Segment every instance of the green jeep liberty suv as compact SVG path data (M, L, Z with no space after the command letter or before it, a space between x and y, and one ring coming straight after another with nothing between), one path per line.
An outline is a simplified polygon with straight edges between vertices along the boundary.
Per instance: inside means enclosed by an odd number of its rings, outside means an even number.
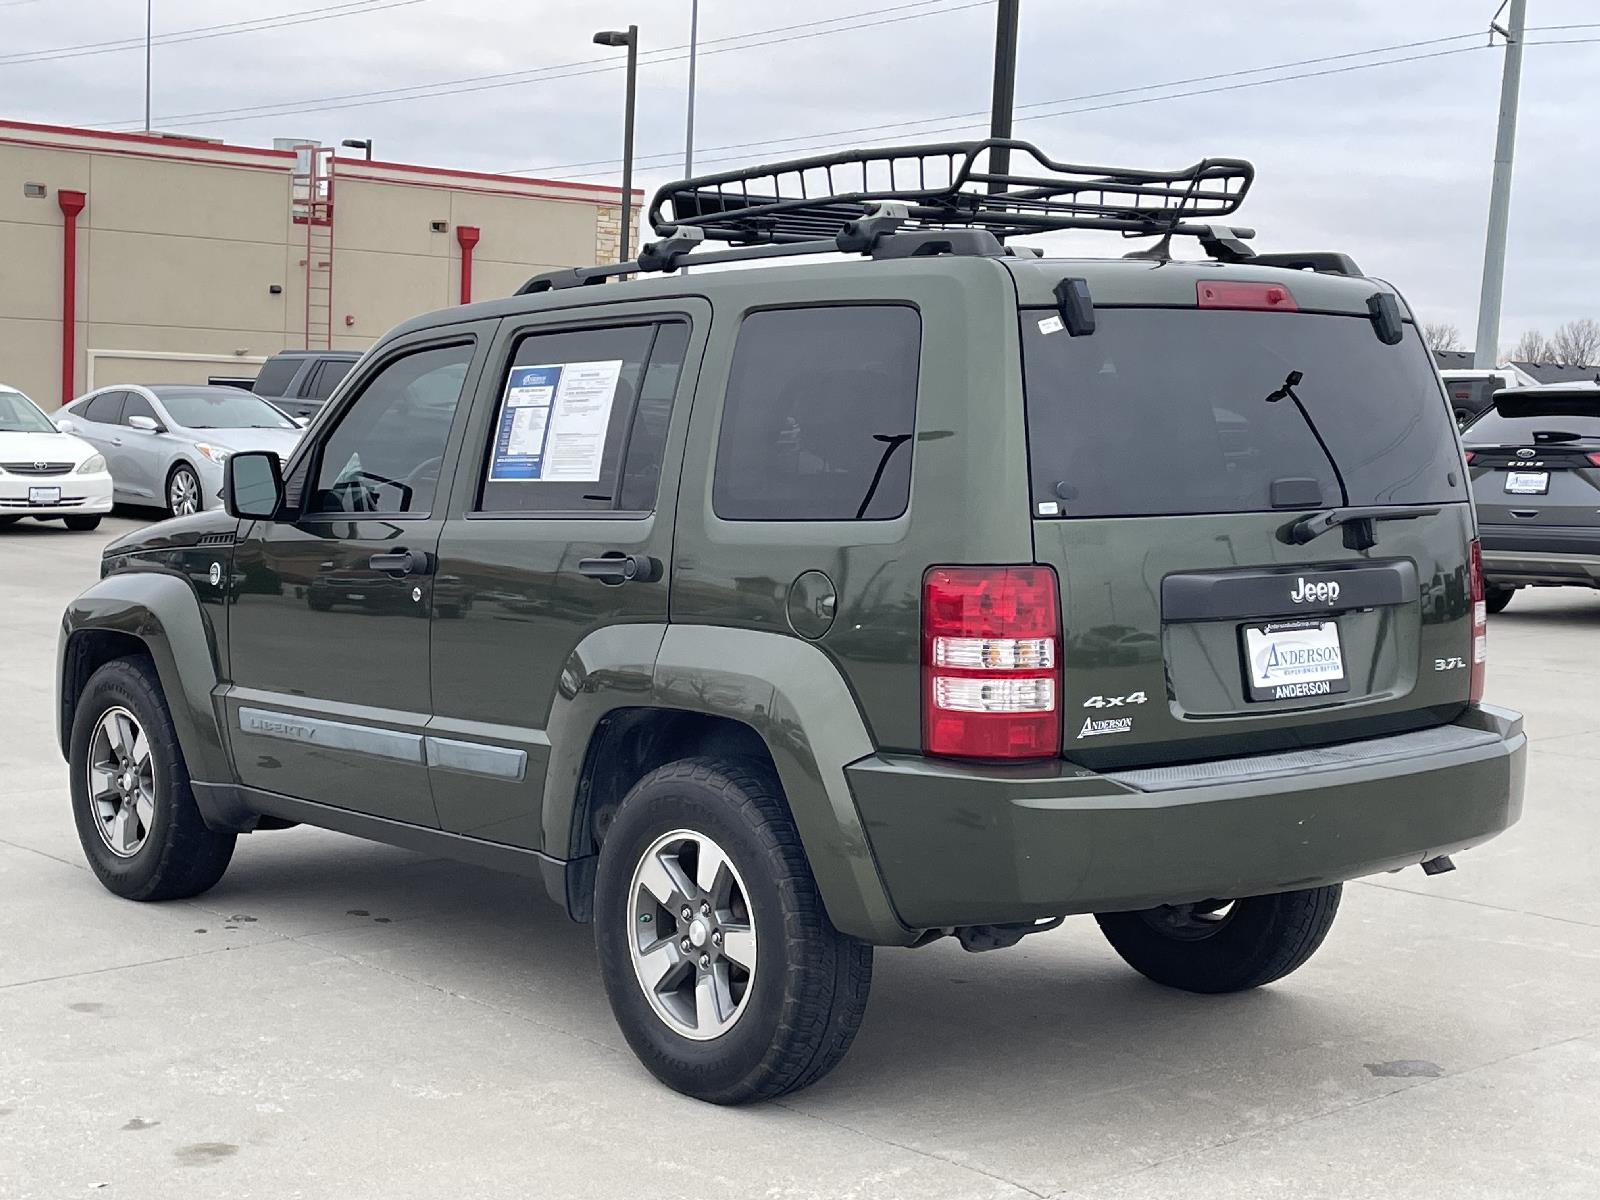
M541 275L511 297L421 316L381 338L341 385L289 460L241 452L228 463L224 510L154 525L107 547L101 579L67 608L60 641L59 724L80 840L103 885L132 900L194 896L218 882L241 834L301 822L538 877L574 920L593 922L603 980L620 1027L648 1069L678 1091L722 1104L772 1097L816 1081L844 1056L864 1014L874 949L954 936L970 951L1007 946L1072 914L1093 914L1118 954L1155 982L1200 993L1255 988L1297 969L1327 934L1345 879L1417 865L1432 873L1515 822L1522 804L1526 741L1518 714L1483 704L1484 587L1462 451L1439 378L1405 302L1338 253L1253 255L1248 231L1214 223L1237 209L1254 174L1247 162L1212 158L1177 173L1071 166L1009 141L1026 171L985 168L993 142L843 153L680 182L658 192L649 215L659 237L635 262ZM1048 258L1007 239L1079 228L1159 239L1124 259ZM676 268L826 252L833 258L740 270ZM1173 259L1173 239L1196 239L1206 258Z

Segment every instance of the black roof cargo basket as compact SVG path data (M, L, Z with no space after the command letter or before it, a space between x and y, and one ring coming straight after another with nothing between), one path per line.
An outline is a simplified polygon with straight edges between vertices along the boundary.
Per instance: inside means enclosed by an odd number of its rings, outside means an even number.
M684 179L657 190L648 217L659 235L688 226L703 230L706 239L746 244L800 242L836 237L855 221L872 216L885 201L903 205L902 230L982 227L998 238L1062 229L1109 229L1134 235L1182 232L1181 223L1191 218L1209 221L1236 212L1254 179L1254 166L1239 159L1211 158L1173 172L1059 163L1029 143L1005 138L845 151ZM991 149L1010 148L1013 162L1033 160L1025 169L998 173L988 169Z
M647 215L660 240L643 246L636 261L550 271L526 281L518 295L597 283L618 276L758 258L842 252L892 258L945 254L1009 257L1030 252L1002 245L1008 237L1071 229L1090 229L1161 238L1157 246L1130 256L1166 260L1172 236L1194 236L1211 259L1355 275L1360 271L1348 257L1331 251L1257 256L1246 243L1255 231L1218 223L1239 209L1255 177L1251 163L1235 158L1208 158L1176 171L1160 171L1060 163L1023 140L994 139L850 150L689 178L665 185L654 195ZM1023 168L998 172L990 167L994 149L1005 148ZM734 243L728 249L706 250L708 242Z

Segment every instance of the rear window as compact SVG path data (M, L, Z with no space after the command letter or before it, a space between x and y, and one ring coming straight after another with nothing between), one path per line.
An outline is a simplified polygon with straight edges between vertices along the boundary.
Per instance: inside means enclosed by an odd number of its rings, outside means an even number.
M1567 441L1600 439L1600 388L1591 397L1574 397L1569 393L1556 400L1541 401L1523 396L1507 395L1508 405L1514 406L1516 415L1507 415L1492 407L1469 426L1462 438L1470 445Z
M1267 511L1275 481L1315 479L1324 505L1423 504L1465 500L1451 417L1426 350L1409 324L1399 345L1385 346L1365 317L1177 309L1101 308L1093 335L1070 338L1046 309L1022 313L1031 469L1036 515L1072 517ZM1287 395L1270 402L1293 370L1302 373L1295 392L1306 414Z
M315 378L312 382L309 394L310 399L325 401L329 398L337 386L355 365L354 361L328 360L321 365Z
M304 359L299 357L290 358L274 356L264 363L255 380L251 390L257 395L278 396L286 395L289 386Z

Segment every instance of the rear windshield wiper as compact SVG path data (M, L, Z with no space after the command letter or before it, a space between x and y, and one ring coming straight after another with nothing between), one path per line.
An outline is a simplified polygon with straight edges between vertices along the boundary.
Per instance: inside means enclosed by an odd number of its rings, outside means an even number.
M1355 550L1371 549L1376 543L1375 523L1379 521L1408 520L1438 515L1443 507L1390 506L1386 507L1353 507L1328 509L1302 517L1283 527L1279 535L1284 542L1296 545L1306 544L1335 528L1342 527L1345 547Z
M1266 396L1263 401L1270 404L1278 402L1285 398L1292 400L1304 423L1312 435L1330 466L1339 487L1342 501L1348 505L1350 501L1348 489L1337 462L1314 421L1295 391L1304 378L1303 372L1291 369L1280 387Z

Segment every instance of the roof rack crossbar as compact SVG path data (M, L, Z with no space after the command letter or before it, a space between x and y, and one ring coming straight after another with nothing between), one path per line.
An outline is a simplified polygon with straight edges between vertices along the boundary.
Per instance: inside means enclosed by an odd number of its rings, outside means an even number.
M784 161L686 179L663 186L652 200L648 217L659 234L681 227L699 227L708 239L741 243L795 242L830 236L886 201L905 205L908 228L984 227L1001 240L1013 234L1073 228L1096 228L1157 235L1179 230L1190 219L1218 218L1238 210L1254 178L1254 168L1242 159L1210 158L1173 172L1059 163L1029 143L1008 138L847 151ZM1018 171L996 172L987 166L991 150L1002 146L1033 163Z

